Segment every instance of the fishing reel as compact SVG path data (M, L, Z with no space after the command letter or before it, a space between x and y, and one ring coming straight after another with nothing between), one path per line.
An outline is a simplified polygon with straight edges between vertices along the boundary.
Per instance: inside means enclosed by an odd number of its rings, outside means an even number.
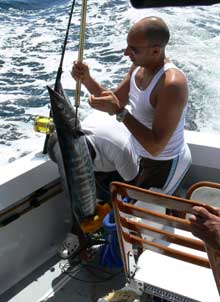
M52 118L51 117L37 116L34 121L34 131L41 133L47 134L52 134L55 130L55 125Z

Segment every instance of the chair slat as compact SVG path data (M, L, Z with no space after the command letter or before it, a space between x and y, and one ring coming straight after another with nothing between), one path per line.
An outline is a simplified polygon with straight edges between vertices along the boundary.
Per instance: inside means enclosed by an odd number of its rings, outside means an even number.
M205 247L202 241L200 240L195 239L186 237L176 234L174 234L162 229L162 230L149 225L144 224L140 222L135 221L131 221L129 218L121 217L120 216L120 221L122 226L130 230L135 232L139 232L142 234L146 235L151 235L155 238L161 239L162 240L170 242L168 243L173 243L181 245L189 248L205 252Z
M113 182L111 187L113 192L114 191L116 192L123 197L129 197L132 199L136 200L140 200L147 203L151 203L157 205L167 208L179 211L190 213L192 212L192 207L194 206L201 205L207 209L211 212L215 213L215 212L212 207L204 203L200 203L196 201L191 200L182 198L180 197L172 196L144 189L118 182Z
M124 203L118 200L114 201L117 202L119 210L127 214L137 216L144 219L148 219L151 221L165 225L181 229L186 231L190 231L190 222L185 220L181 218L168 215L156 212L145 208L141 208L132 204Z
M202 266L210 269L210 265L208 260L209 259L194 255L178 250L168 247L157 242L153 242L136 236L132 234L129 234L125 232L122 232L124 237L126 241L137 246L146 248L150 250L155 251L158 253L180 260L186 261L190 263Z

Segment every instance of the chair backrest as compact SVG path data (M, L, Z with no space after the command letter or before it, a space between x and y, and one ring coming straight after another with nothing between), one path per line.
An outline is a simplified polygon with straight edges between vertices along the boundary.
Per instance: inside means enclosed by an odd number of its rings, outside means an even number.
M186 193L186 198L205 203L215 207L219 207L220 205L220 183L211 182L207 181L201 181L194 184L190 187L188 189Z
M165 214L148 208L149 203L162 207L179 211L183 211L187 213L192 213L192 206L203 206L212 212L213 208L207 204L174 196L167 195L143 189L118 182L112 182L111 189L112 202L114 211L120 248L126 274L130 277L132 273L130 263L130 257L134 252L140 253L145 249L197 265L208 268L212 268L218 291L220 287L220 255L211 249L206 247L204 243L200 240L195 238L191 235L191 223L186 219L176 217ZM169 248L170 243L173 243L188 248L186 252L180 249ZM151 225L152 221L165 226L161 229ZM146 207L140 207L136 205L136 201L140 201L146 205ZM134 202L128 203L123 201L125 197L129 197ZM209 257L201 257L201 251L207 253ZM150 238L144 238L146 233Z
M215 207L220 207L220 183L218 183L207 181L201 181L194 184L187 190L186 194L186 198L192 200L205 203ZM218 288L219 290L220 286L219 280L220 264L220 258L218 253L210 248L211 247L206 246L206 248L208 255L211 267L212 267L215 278Z

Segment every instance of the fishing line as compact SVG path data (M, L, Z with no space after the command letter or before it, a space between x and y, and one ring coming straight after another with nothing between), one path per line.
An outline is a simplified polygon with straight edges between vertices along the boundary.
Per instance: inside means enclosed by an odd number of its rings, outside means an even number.
M67 274L70 278L80 282L94 284L104 283L111 280L112 279L117 276L116 274L108 278L107 278L100 280L93 281L91 280L87 280L81 279L71 275L71 273L67 273Z
M85 283L89 283L93 284L106 282L124 273L123 269L115 273L110 272L103 268L101 268L91 264L85 264L80 260L79 260L72 263L70 262L63 264L65 265L60 264L59 266L61 270L62 273L67 275L72 279ZM99 280L96 280L82 279L75 276L76 274L81 273L83 269L85 270L93 276L94 276ZM103 275L99 275L96 273L102 273L109 276L105 277Z
M99 281L103 281L103 280L107 281L115 277L116 276L117 276L124 272L122 268L119 272L113 273L108 271L103 268L97 267L93 265L89 264L83 264L83 266L91 275L96 277L96 278L101 280ZM103 273L108 275L110 276L103 279L103 275L99 275L96 273Z
M103 283L109 281L125 272L122 271L124 270L119 271L121 272L113 273L109 273L109 275L110 276L106 277L97 276L94 272L93 275L94 276L100 280L95 280L83 279L79 278L74 275L72 275L76 272L71 272L65 271L64 273L66 274L72 279L85 283L89 283L94 284ZM83 268L87 270L86 265L82 265L81 269L82 268L83 270ZM77 273L81 272L80 268L76 273ZM105 271L102 272L106 273Z
M63 46L61 47L62 49L61 57L59 66L58 68L56 77L54 90L57 91L58 91L58 85L61 79L61 76L63 71L62 69L64 57L65 54L68 37L71 23L73 12L75 5L75 0L73 0L69 17L67 28L66 32ZM43 149L42 153L45 154L47 154L47 148L50 135L51 134L47 134L45 140ZM51 117L52 115L52 111L50 110L49 116Z

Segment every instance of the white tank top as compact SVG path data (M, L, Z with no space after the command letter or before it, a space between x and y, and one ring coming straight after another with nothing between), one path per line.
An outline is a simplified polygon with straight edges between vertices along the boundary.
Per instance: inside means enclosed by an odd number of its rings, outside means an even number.
M152 91L165 71L171 68L179 69L172 63L166 63L156 74L153 78L148 86L145 90L140 90L137 86L135 80L135 76L140 67L136 68L133 72L131 77L130 86L129 97L129 101L131 108L131 113L137 120L150 129L152 129L152 124L154 116L154 109L150 102L150 96ZM156 160L168 160L174 158L182 153L185 149L184 131L185 117L187 107L186 105L183 111L179 122L177 127L172 136L163 150L158 156L154 157L137 141L133 135L130 136L130 142L133 147L135 152L141 157L145 157Z

